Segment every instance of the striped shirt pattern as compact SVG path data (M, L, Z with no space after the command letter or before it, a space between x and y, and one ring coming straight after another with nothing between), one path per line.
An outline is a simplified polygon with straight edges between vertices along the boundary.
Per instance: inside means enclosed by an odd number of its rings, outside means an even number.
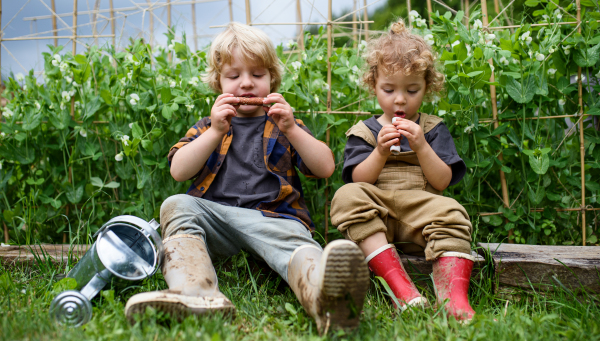
M300 179L297 173L296 168L307 177L315 177L304 163L299 155L272 119L265 114L266 119L263 137L264 162L269 172L277 176L280 183L280 191L278 196L275 200L268 202L262 202L255 208L262 212L264 216L293 219L303 224L312 232L315 228L304 200ZM194 180L186 194L202 198L215 178L226 156L233 138L233 130L231 126L229 131L211 155L202 169L193 177ZM171 148L168 156L169 166L175 153L187 144L193 141L210 128L210 117L204 117L192 127L180 141ZM312 136L310 131L301 120L295 119L297 125Z

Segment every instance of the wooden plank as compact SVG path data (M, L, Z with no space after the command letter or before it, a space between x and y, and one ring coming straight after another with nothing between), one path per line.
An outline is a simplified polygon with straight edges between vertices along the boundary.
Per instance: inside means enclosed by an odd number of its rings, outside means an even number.
M66 244L43 244L41 245L5 246L0 246L0 262L4 265L27 263L35 263L36 257L39 257L43 262L47 257L54 263L66 263L69 258L69 251L70 245ZM79 258L85 254L89 247L88 245L73 245L72 250L72 255Z
M571 290L578 291L585 290L592 293L600 293L600 246L548 246L513 244L479 243L481 256L487 249L491 255L500 286L516 287L530 290L532 289L544 291L554 290L562 285Z

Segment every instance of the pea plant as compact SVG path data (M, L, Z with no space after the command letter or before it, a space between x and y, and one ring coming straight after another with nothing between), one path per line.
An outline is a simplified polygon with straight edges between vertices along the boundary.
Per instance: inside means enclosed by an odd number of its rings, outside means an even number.
M509 230L514 231L513 238L517 243L570 244L582 242L579 214L564 209L580 207L581 193L585 189L586 204L596 207L599 185L600 136L593 124L600 114L600 69L599 65L600 39L595 3L584 9L580 33L573 31L574 25L531 26L535 23L555 23L575 12L571 5L561 12L552 2L531 0L526 3L534 9L530 22L514 30L483 31L480 12L471 13L468 25L463 24L463 13L432 14L434 24L430 27L413 11L414 32L420 33L435 50L446 77L446 91L423 105L420 111L441 116L455 138L456 147L469 169L461 183L445 191L464 205L473 219L480 219L478 234L480 239L505 240ZM44 55L43 81L38 81L34 73L11 75L3 94L9 101L0 120L0 220L6 225L11 240L18 243L59 242L66 236L72 243L84 243L109 217L129 213L145 219L159 218L160 205L168 196L186 191L191 182L178 183L171 178L166 157L171 147L202 117L208 115L216 96L200 79L207 65L206 51L190 51L184 34L180 42L170 33L167 47L153 47L137 39L123 51L92 46L83 54L62 53L61 48L49 46ZM316 137L325 142L329 131L329 142L338 167L331 179L302 179L305 198L317 227L317 236L339 237L333 228L325 232L325 206L342 183L341 176L346 130L367 115L315 113L327 110L327 44L320 30L317 35L305 34L305 48L301 50L291 42L276 48L286 72L279 90ZM367 44L363 41L355 46L337 46L331 51L331 108L335 111L383 113L376 100L361 84L360 77L364 67L361 54ZM581 188L578 118L540 119L549 116L578 114L581 107L588 116L584 118L585 188ZM588 214L587 241L597 243L597 220L593 210ZM505 173L512 207L503 206L499 170ZM499 127L494 128L490 85L496 86ZM577 68L582 67L582 106L578 103ZM479 212L496 212L500 214L479 216ZM496 82L489 82L493 71Z

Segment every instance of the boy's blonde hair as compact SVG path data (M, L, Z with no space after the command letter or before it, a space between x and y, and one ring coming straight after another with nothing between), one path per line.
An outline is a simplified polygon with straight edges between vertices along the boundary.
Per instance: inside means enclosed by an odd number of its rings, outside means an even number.
M276 92L281 83L281 78L283 69L281 65L272 42L266 34L260 30L249 26L233 22L228 25L226 29L215 38L210 49L209 62L206 73L202 75L202 80L217 92L222 92L220 81L222 66L231 62L233 50L236 46L239 50L243 63L257 64L269 70L271 78L271 92Z
M426 95L429 95L440 92L444 89L444 74L437 70L435 57L432 49L421 36L411 33L409 28L406 27L402 19L392 25L390 31L376 39L370 41L365 52L366 63L368 68L363 76L363 81L373 92L375 90L377 79L380 73L388 75L392 75L398 72L402 72L406 75L413 74L423 74L426 82Z

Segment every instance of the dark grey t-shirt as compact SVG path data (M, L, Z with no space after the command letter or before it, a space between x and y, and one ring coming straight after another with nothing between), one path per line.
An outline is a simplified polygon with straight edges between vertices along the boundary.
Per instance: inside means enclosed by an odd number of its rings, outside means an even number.
M466 172L466 166L463 160L458 156L453 139L448 129L443 122L442 122L424 135L426 140L440 159L452 168L452 177L450 185L455 185L463 178ZM352 172L355 166L361 163L370 155L374 148L364 140L356 136L350 136L345 147L344 160L344 165L342 173L342 180L347 183L352 183ZM378 116L374 116L364 121L364 123L372 132L376 140L379 132L383 127L377 120ZM403 152L412 150L407 139L402 137L401 142L401 149ZM418 125L420 119L416 122Z
M258 117L233 117L231 121L233 133L232 142L228 150L222 166L203 198L226 205L231 206L255 209L261 201L274 201L279 194L280 188L279 181L275 175L269 173L265 165L263 147L263 134L267 115Z

